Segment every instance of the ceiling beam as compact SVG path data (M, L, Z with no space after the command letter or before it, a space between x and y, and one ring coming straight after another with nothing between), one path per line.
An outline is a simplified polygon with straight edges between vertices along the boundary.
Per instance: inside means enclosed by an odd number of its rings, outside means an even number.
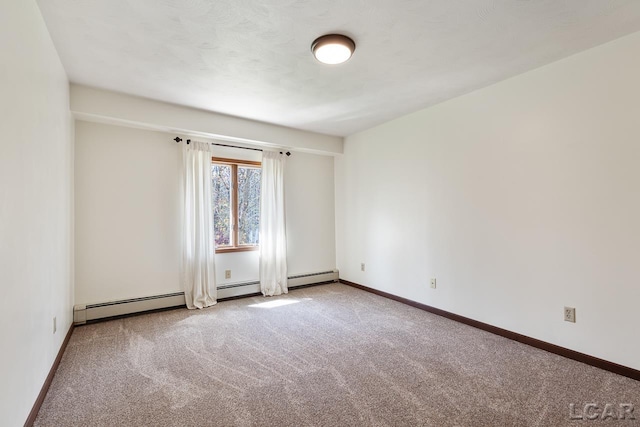
M153 100L81 85L72 84L70 91L70 107L76 119L165 132L186 136L209 138L245 145L306 152L317 154L330 155L343 154L343 138L306 131L178 105Z

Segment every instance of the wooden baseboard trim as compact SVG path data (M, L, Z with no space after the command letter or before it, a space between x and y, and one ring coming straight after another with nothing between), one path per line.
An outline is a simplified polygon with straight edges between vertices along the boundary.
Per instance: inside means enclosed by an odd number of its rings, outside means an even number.
M425 311L486 331L527 345L608 371L640 381L640 370L635 369L559 346L491 325L424 304L352 282L346 280L340 279L340 283L356 288L390 299L400 302Z
M72 323L60 348L55 360L36 400L24 425L25 427L29 427L33 426L39 411L43 403L49 388L52 382L62 357L73 332L74 326Z

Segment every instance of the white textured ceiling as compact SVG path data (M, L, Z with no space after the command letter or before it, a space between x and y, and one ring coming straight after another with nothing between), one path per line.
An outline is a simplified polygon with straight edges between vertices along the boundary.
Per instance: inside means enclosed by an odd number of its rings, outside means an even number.
M640 0L206 0L39 0L38 2L60 56L72 82L311 131L344 136L419 109L468 92L619 37L640 30ZM311 42L321 34L341 32L355 39L357 48L350 62L330 67L316 62L309 51Z

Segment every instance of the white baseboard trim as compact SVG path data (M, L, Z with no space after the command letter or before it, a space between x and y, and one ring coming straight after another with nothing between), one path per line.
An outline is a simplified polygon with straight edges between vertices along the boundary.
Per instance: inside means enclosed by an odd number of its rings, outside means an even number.
M174 307L185 306L184 292L176 292L174 293L135 298L91 304L74 305L74 325L79 325L98 320L149 311L166 309ZM313 284L337 282L339 275L337 270L300 274L288 276L288 288L293 290L297 287L308 286ZM260 293L260 285L258 281L251 281L220 285L217 290L217 298L221 300L253 295Z

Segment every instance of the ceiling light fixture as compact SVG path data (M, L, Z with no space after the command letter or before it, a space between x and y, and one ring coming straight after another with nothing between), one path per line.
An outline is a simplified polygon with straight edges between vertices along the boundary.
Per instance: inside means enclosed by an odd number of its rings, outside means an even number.
M346 36L338 34L328 34L318 38L311 44L311 50L317 60L323 63L333 65L342 63L348 60L352 55L355 50L355 44L353 40Z

